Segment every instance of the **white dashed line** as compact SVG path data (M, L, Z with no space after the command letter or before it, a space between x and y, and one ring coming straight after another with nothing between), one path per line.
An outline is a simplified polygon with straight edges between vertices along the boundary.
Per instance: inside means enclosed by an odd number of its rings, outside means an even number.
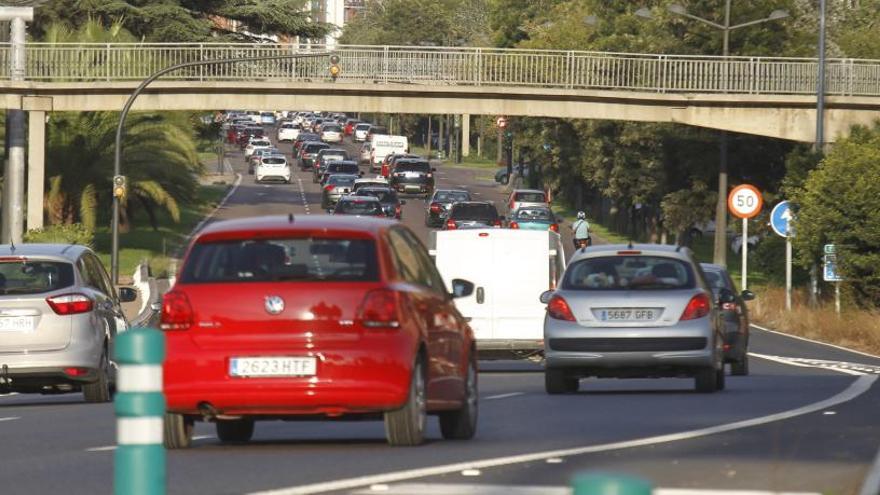
M88 452L98 452L113 451L117 449L117 446L113 445L114 446L105 446L99 447L89 448L84 451Z
M511 392L513 393L508 393L489 396L484 398L484 400L496 400L514 397L524 395L524 392Z
M22 419L19 417L0 417L0 422L14 421L15 420Z

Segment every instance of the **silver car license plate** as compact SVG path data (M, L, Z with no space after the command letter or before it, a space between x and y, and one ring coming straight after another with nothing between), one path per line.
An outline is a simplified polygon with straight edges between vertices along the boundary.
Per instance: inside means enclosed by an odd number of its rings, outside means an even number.
M598 318L602 321L608 321L613 322L617 321L621 322L642 321L655 321L658 311L654 309L648 309L628 308L626 309L604 309L598 310Z
M279 377L302 376L314 376L316 372L316 358L312 357L235 357L230 359L229 368L229 375L237 377Z

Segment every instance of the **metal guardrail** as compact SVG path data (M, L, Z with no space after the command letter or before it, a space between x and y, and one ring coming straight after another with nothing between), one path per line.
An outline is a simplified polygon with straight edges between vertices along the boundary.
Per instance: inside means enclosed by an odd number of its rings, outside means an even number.
M340 56L342 72L336 82L397 83L468 86L528 86L549 88L627 90L666 93L734 93L760 95L803 95L816 93L817 61L810 58L718 57L482 48L337 45L331 51ZM167 76L164 80L311 82L329 81L329 51L322 46L303 47L277 44L67 44L27 43L26 48L26 80L52 82L113 81L138 81L161 69L178 63L235 57L249 57L326 51L327 58L240 63L183 69ZM827 61L826 88L829 95L862 96L880 96L880 60L832 59ZM0 47L0 80L9 80L10 45L4 42Z

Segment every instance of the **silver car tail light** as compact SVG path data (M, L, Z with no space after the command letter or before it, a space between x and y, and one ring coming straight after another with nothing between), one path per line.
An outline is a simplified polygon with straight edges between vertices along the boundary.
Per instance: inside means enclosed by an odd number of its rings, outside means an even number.
M70 293L47 298L46 301L54 312L59 315L71 315L85 313L92 311L94 303L90 298L83 294L77 293Z

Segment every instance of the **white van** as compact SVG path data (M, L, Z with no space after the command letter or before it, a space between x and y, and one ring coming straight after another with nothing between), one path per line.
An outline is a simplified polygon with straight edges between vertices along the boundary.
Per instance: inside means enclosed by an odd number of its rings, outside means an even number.
M476 285L472 296L456 299L456 306L475 332L478 354L481 359L541 358L543 354L543 325L546 307L538 300L543 292L555 288L565 269L565 258L560 236L556 232L501 229L435 231L432 253L439 271L448 287L456 277L471 281Z
M392 135L377 135L372 136L371 147L371 157L370 162L371 166L371 170L376 170L381 168L381 164L387 155L394 154L404 154L409 152L408 140L406 136Z

